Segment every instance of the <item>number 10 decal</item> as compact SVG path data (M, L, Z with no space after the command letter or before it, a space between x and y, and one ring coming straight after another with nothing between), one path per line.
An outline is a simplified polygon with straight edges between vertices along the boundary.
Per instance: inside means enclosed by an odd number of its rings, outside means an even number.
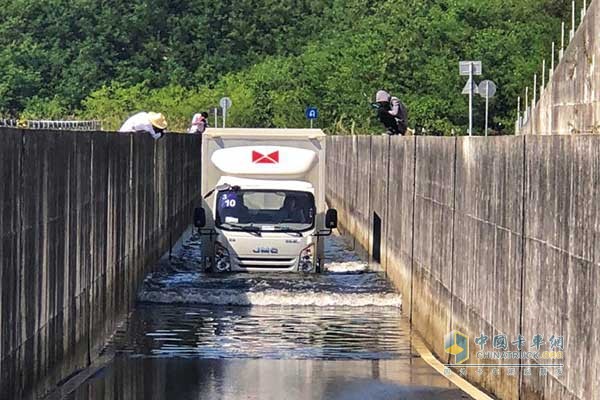
M227 199L224 201L226 209L227 208L234 208L236 205L236 200L234 199Z

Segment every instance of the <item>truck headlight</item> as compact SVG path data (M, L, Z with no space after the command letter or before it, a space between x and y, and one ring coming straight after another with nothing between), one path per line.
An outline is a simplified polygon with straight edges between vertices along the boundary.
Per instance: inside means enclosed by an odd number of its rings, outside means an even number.
M231 261L229 252L226 247L219 243L220 242L215 242L215 270L218 272L225 272L230 271L231 267Z
M312 272L314 265L314 244L312 244L307 247L301 251L299 259L299 270L302 272Z

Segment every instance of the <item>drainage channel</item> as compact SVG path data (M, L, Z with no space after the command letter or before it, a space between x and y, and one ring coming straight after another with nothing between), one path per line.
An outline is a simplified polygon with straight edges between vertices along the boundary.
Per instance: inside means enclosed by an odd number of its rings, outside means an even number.
M274 274L239 274L217 275L200 272L200 243L198 237L192 236L174 251L169 261L163 260L157 271L147 277L139 293L136 309L107 345L106 353L111 355L109 361L64 396L68 400L99 399L288 399L460 399L470 398L428 365L414 350L410 327L402 313L400 296L380 272L363 261L338 237L329 238L326 247L327 262L324 273L316 275Z

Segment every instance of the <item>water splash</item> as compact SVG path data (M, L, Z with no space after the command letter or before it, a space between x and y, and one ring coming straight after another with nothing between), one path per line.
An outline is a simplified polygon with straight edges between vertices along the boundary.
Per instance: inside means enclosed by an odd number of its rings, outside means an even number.
M158 271L148 276L138 296L138 300L143 303L168 304L184 304L252 306L312 306L367 307L371 306L401 308L401 297L379 272L371 270L370 266L359 258L339 237L330 238L326 242L326 260L324 273L311 275L272 273L232 274L208 274L200 272L200 242L198 236L192 236L171 258L170 262L163 262Z
M372 306L401 308L401 297L394 293L347 293L275 290L268 290L257 292L241 292L237 290L224 289L201 291L195 288L186 288L162 291L144 291L139 296L139 301L146 303L173 304L225 305L246 306L314 306L325 307L329 306L350 307L363 307Z

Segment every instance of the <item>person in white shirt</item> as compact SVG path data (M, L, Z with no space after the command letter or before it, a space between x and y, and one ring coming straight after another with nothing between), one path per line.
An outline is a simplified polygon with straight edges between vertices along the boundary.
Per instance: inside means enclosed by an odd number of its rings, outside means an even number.
M156 140L163 137L167 125L167 121L162 113L148 112L140 112L128 118L119 130L119 132L147 132Z
M198 113L194 115L192 119L191 126L188 131L188 133L197 134L201 134L205 131L208 126L208 113L202 112L203 113Z

